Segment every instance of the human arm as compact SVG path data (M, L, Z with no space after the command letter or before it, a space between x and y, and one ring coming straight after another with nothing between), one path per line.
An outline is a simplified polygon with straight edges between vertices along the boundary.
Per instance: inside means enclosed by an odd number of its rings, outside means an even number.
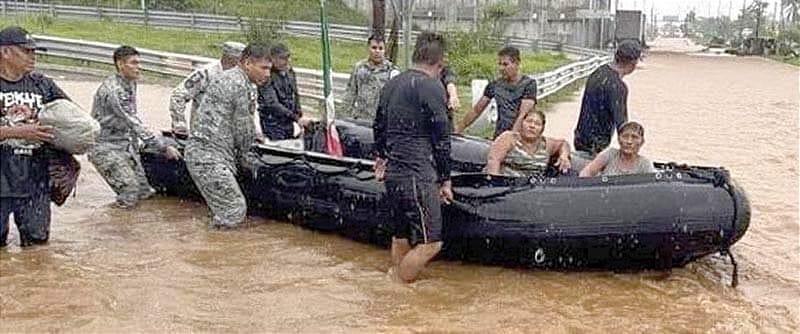
M255 138L256 142L260 143L262 144L266 142L265 135L264 135L262 127L261 128L260 114L257 110L253 115Z
M431 121L433 156L437 174L437 179L440 185L439 194L440 198L444 203L449 204L453 201L452 183L450 177L451 172L450 159L451 146L448 115L448 111L441 85L437 82L430 80L432 87L420 90L420 99L423 103L423 107L429 109L432 114Z
M303 129L308 127L312 123L312 119L305 116L303 112L302 107L301 99L299 91L295 72L290 68L289 72L291 76L292 91L294 92L294 99L296 106L298 110L297 113L298 117L297 122Z
M486 173L492 175L502 175L501 170L508 153L513 147L518 134L512 131L505 131L493 141L488 154L486 168Z
M374 148L376 157L375 169L374 167L376 177L379 181L383 180L385 175L387 155L385 151L386 147L386 127L387 123L385 107L386 109L386 98L383 92L380 94L378 106L376 110L376 117L373 123Z
M342 98L342 112L346 114L352 115L355 101L355 97L357 96L359 87L356 73L357 74L358 65L357 63L349 77L344 96Z
M496 82L492 81L485 87L483 95L472 109L471 111L467 113L456 128L454 132L458 134L462 133L465 130L479 117L489 104L491 100L495 95L495 90Z
M196 98L202 90L206 80L207 72L201 69L193 72L179 84L174 88L170 97L170 103L169 107L172 129L177 133L188 133L188 124L186 120L185 110L188 102Z
M441 80L445 87L446 92L448 97L447 106L450 112L460 109L460 101L458 95L456 83L457 76L448 65L442 69Z
M431 136L434 160L439 183L443 184L450 179L451 168L450 163L450 156L451 148L447 109L444 93L440 84L432 79L426 82L426 87L421 87L419 94L420 99L423 108L429 110L431 114Z
M458 95L457 88L455 83L447 83L446 89L448 98L448 109L451 111L455 111L459 109L461 105L460 106L460 101Z
M479 117L489 104L491 100L488 96L482 96L473 108L464 117L459 123L455 129L455 133L460 134L465 130Z
M559 171L562 173L566 173L571 167L570 154L570 145L566 140L562 139L550 138L546 138L546 149L549 156L556 159L555 166L559 167Z
M519 131L523 120L526 114L534 110L536 104L535 100L529 99L522 99L513 124L512 129L514 131Z
M609 161L609 151L605 151L600 153L597 157L585 166L580 172L579 177L593 177L597 175L605 169Z
M140 118L136 115L136 111L132 109L130 93L121 87L114 89L105 89L98 92L106 102L105 105L113 116L125 126L131 130L139 138L149 145L156 147L163 152L166 148L166 144L158 138L154 132L144 126Z
M512 128L515 131L520 131L520 127L525 116L527 114L535 109L537 104L537 98L538 88L535 79L526 76L522 79L524 83L521 100Z
M13 138L20 139L34 140L35 141L46 142L53 138L53 133L52 135L53 128L50 126L44 126L36 124L23 124L16 126L0 126L0 141Z

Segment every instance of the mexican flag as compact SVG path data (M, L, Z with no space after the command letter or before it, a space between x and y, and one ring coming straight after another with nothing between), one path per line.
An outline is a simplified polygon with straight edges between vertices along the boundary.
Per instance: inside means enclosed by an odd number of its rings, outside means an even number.
M322 48L323 86L323 91L325 99L325 114L324 112L326 127L326 152L330 155L338 157L344 156L341 143L338 133L334 124L335 116L335 110L334 97L332 91L330 41L328 31L328 23L325 11L325 0L320 0L320 15Z

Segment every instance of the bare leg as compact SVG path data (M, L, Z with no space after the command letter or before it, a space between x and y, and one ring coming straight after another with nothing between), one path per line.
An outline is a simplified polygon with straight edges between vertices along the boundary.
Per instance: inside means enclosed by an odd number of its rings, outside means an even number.
M411 249L408 239L402 238L403 239L393 237L391 247L391 255L392 265L389 271L389 274L394 280L401 281L398 275L400 264L405 256L406 256Z
M408 239L399 239L393 237L392 240L391 250L392 266L397 268L400 264L403 259L408 253L411 249L410 243L409 243Z
M427 244L421 244L416 246L408 252L406 256L402 258L397 275L398 273L399 278L408 283L413 282L431 259L438 254L441 249L443 243L440 241Z

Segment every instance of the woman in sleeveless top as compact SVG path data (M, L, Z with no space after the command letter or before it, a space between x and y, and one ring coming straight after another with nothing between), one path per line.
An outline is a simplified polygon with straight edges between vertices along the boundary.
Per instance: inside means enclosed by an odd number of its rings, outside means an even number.
M600 175L608 176L617 175L640 174L652 173L656 171L652 162L648 159L638 154L644 142L644 130L642 125L636 122L628 122L619 127L618 138L620 149L610 148L602 152L580 172L580 177L590 177Z
M556 160L555 164L562 173L566 173L570 167L570 146L564 139L548 138L543 136L546 119L544 114L537 110L532 110L525 115L518 131L506 131L496 138L489 151L486 168L487 174L521 177L539 176L543 175L551 160Z

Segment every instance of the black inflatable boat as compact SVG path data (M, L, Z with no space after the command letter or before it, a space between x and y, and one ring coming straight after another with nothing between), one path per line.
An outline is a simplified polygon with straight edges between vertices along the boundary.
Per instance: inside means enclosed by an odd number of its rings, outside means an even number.
M642 175L586 178L568 177L519 178L491 177L481 173L489 144L486 140L453 136L452 157L455 168L453 180L456 203L444 206L444 258L514 266L567 269L588 268L611 269L661 269L681 266L714 252L726 252L747 230L750 218L750 207L744 191L737 186L725 169L659 163L657 173ZM314 151L316 134L307 135L307 150L299 151L263 145L254 146L241 167L240 180L252 213L290 222L313 229L338 233L353 239L385 246L389 244L392 226L384 216L384 185L376 181L372 172L372 132L368 126L337 120L337 126L344 145L346 158L336 158ZM142 160L152 185L164 194L200 198L182 161L170 161L151 152L144 152ZM182 140L172 138L178 145L182 147Z

